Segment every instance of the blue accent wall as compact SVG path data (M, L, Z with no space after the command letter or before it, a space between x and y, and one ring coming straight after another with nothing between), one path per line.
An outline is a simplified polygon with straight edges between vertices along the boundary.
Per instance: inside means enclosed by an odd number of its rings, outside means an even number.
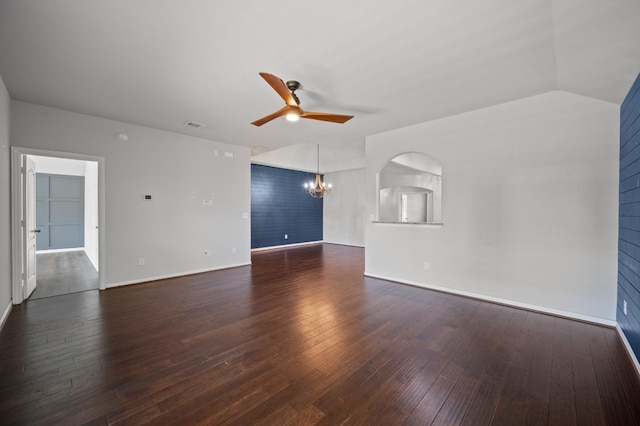
M617 309L616 316L618 324L623 331L633 350L637 359L640 359L640 74L621 106L620 126L620 171L618 268ZM623 302L627 301L627 315L623 311Z
M314 198L306 192L303 185L314 178L315 174L255 164L251 164L251 248L258 248L316 241L321 241L323 237L323 200Z

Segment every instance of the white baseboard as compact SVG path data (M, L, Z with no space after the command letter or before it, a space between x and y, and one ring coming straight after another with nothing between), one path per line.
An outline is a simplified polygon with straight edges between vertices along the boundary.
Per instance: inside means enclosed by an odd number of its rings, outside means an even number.
M273 246L251 249L251 252L256 252L276 249L289 248L299 247L304 246L321 244L324 242L322 241L313 241L311 242L298 243Z
M337 245L347 246L354 247L363 248L365 247L364 245L347 243L342 242L338 242L323 240L323 243Z
M631 359L638 375L640 378L640 363L634 352L623 331L617 324L616 329L620 338L622 341Z
M160 280L174 278L183 276L196 274L215 271L232 268L251 265L251 262L245 262L247 263L232 264L214 268L208 268L197 270L187 271L174 274L170 274L161 276L147 277L139 279L129 281L125 281L114 283L110 283L106 285L106 288L111 288L123 286L143 283Z
M323 240L317 241L301 243L290 244L274 246L265 247L261 248L251 249L251 252L256 252L270 250L274 249L291 248L303 246L322 244L328 244L348 246L355 247L364 248L364 245L360 245L337 242Z
M365 271L365 276L420 287L438 291L490 302L553 315L593 323L610 327L617 327L617 322L612 320L569 312L541 306L524 303L475 293L458 290L440 286L388 277L375 274L370 274Z
M53 249L39 250L37 250L36 253L37 254L60 253L65 252L79 251L83 251L85 247L79 247L77 248Z
M5 309L0 320L0 329L1 331L12 309L13 304L10 300L10 302L6 308Z

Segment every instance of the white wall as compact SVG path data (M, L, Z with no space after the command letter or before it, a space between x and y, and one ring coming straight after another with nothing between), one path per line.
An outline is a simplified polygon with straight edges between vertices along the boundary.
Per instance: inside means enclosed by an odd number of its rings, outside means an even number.
M11 274L11 262L10 257L11 249L10 226L10 131L10 96L0 75L0 326L4 321L5 317L8 313L11 306L12 297Z
M605 322L615 320L617 260L617 226L619 109L617 105L563 92L552 92L526 99L368 137L366 143L366 273L419 285L443 287L448 290L477 295ZM372 224L368 215L376 215L376 174L386 161L395 155L407 151L423 152L441 161L443 166L443 228Z
M12 145L19 147L85 154L105 158L105 214L106 254L105 281L107 286L140 281L147 279L250 263L250 170L249 149L135 125L60 110L12 100ZM127 142L118 141L117 134L124 132L130 137ZM152 195L152 201L143 201L144 194ZM204 200L212 200L211 206L203 206ZM204 249L210 250L211 256L203 256ZM145 258L145 265L139 266L139 258Z
M328 173L324 175L324 181L333 185L332 192L323 199L323 238L324 242L360 246L364 246L364 218L365 196L365 168L347 171Z
M316 173L318 165L318 157L317 153L318 147L316 144L297 144L287 146L271 151L256 154L251 157L253 163L295 170L306 171ZM351 170L360 168L364 168L364 140L362 143L358 143L351 145L328 143L320 145L320 172L323 174L346 170ZM328 126L333 125L329 122Z

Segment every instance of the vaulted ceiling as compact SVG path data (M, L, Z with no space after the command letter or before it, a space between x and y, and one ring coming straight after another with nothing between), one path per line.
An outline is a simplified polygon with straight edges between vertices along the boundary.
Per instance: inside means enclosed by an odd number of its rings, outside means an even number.
M0 72L12 98L44 105L254 148L254 152L269 151L291 145L341 147L354 156L361 150L365 136L554 90L562 90L620 104L640 69L640 0L372 0L362 1L240 0L236 1L174 0L0 0ZM281 118L257 128L249 123L282 107L284 103L257 73L262 71L302 82L302 89L297 92L304 109L356 115L344 125L303 120L292 124ZM197 122L207 127L189 128L184 122Z

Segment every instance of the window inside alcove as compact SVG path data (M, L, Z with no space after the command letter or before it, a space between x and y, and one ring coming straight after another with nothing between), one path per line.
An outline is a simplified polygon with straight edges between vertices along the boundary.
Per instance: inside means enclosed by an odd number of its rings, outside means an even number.
M378 193L379 197L378 222L403 223L442 223L442 167L440 162L431 156L421 153L412 152L399 155L389 160L378 174Z

